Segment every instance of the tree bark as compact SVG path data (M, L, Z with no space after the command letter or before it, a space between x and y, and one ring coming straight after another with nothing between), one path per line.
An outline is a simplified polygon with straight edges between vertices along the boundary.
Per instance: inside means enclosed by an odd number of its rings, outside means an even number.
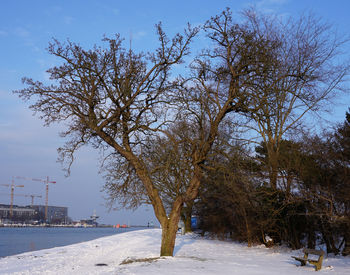
M247 235L247 239L248 247L251 247L252 245L252 236L250 227L248 219L247 214L244 208L241 209L243 209L243 213L245 224Z
M350 255L350 229L349 226L345 232L344 241L345 241L344 248L342 252L343 257L344 256L346 256Z
M185 229L185 233L192 232L191 222L192 214L192 210L194 202L192 201L187 203L186 204L186 208L185 206L183 211L184 215L184 219Z
M160 256L173 256L177 230L178 232L178 223L179 223L182 206L182 202L180 200L176 200L173 205L173 209L172 210L169 218L161 223L162 227L162 234L161 247Z
M316 234L314 224L314 219L312 219L310 223L310 220L308 226L308 234L307 247L311 249L314 249L316 245Z
M277 184L278 170L278 158L277 154L273 153L272 155L271 153L270 166L270 171L269 175L270 181L270 187L274 190L278 189L277 188Z
M336 247L334 239L332 235L332 230L328 224L326 223L328 222L321 222L321 227L323 238L325 242L327 250L327 253L334 253L336 256L339 252L337 247Z
M178 229L178 225L174 220L172 221L171 222L170 219L165 228L162 228L162 236L161 247L160 256L173 256L174 249L175 245L176 233Z
M268 158L269 174L270 186L273 190L276 190L277 188L278 166L280 164L278 163L279 159L279 153L276 148L276 146L274 142L268 141L266 145Z
M160 223L162 227L162 235L160 256L173 256L173 253L175 245L176 233L178 229L178 225L182 208L183 208L183 198L180 196L176 198L172 205L172 209L168 217L166 212L162 201L159 195L158 190L154 187L150 178L146 170L140 161L135 158L131 157L130 162L134 165L136 172L138 176L143 183L146 189L149 198L150 198L154 211L155 215Z

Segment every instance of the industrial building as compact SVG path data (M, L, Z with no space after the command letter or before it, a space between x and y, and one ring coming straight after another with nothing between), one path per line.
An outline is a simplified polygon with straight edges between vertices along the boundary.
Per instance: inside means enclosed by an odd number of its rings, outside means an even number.
M17 221L21 220L26 221L33 220L33 217L34 219L36 213L34 209L29 206L24 207L20 207L15 205L11 207L11 205L8 205L0 204L0 219L3 220L10 220Z
M67 207L53 206L48 206L47 215L47 219L48 223L66 223L68 216L68 209ZM42 214L42 219L44 219L45 215L45 205L35 205L31 206L36 212Z
M45 221L45 205L22 206L12 205L14 206L8 205L0 204L0 220L7 221L20 222ZM68 208L66 207L52 206L48 206L47 222L57 224L66 223L68 219Z

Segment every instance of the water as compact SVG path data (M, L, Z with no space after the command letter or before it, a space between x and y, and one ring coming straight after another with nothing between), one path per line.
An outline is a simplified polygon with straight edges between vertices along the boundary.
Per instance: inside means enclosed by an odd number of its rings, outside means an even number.
M20 228L0 227L0 257L15 255L20 253L68 245L91 240L110 235L136 230L141 228L127 228L123 229L107 228L70 228L38 227L28 227Z

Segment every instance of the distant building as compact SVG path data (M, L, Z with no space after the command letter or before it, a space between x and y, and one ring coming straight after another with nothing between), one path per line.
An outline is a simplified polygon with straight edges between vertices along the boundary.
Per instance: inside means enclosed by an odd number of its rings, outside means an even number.
M29 221L35 219L36 214L37 214L35 210L29 206L21 207L22 206L13 205L12 208L12 217L11 214L11 207L10 205L0 204L0 218L1 220L22 221Z
M48 206L48 211L47 216L49 224L50 223L66 223L66 222L68 218L68 209L67 207L53 206ZM33 205L32 208L39 214L42 219L44 219L45 215L45 205Z
M12 217L11 214L11 205L0 204L0 220L5 220L17 222L21 222L44 221L45 217L45 205L21 206L13 205L12 210ZM58 224L65 223L69 220L68 215L68 208L66 207L52 206L48 206L48 222Z
M82 220L80 220L80 224L84 226L85 225L93 226L97 227L98 226L97 219L100 217L96 215L96 211L94 209L94 212L92 216L90 216L90 219Z

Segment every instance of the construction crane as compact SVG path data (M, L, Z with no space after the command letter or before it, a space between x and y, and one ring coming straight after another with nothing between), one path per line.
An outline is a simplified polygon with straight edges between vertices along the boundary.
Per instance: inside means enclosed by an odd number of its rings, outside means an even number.
M31 206L35 205L34 204L34 197L41 198L43 197L40 195L23 195L26 197L31 197Z
M12 183L10 184L0 184L0 185L4 186L9 187L11 188L10 201L10 216L12 219L13 213L13 208L14 192L14 188L17 187L24 187L24 185L15 185L14 182L14 178L12 178Z
M51 183L55 184L57 182L55 181L49 181L49 177L47 176L48 177L44 180L42 179L30 178L17 176L15 177L19 179L30 180L40 182L42 182L46 184L46 190L45 207L45 219L47 222L48 218L48 197L49 187L49 183Z
M42 196L40 195L36 195L20 194L15 194L12 196L18 196L27 197L31 197L31 206L35 205L34 204L34 199L35 197L42 198ZM4 193L0 193L0 195L9 195L11 194Z

